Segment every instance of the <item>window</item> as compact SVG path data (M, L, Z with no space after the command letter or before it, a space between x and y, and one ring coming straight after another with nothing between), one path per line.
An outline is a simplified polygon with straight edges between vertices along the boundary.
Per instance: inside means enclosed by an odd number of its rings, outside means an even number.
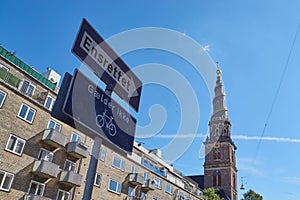
M11 187L13 181L14 175L10 173L0 170L0 190L9 191Z
M64 170L67 171L71 171L76 172L76 163L69 160L66 160L64 166Z
M141 194L141 200L146 200L147 198L147 194L143 192Z
M25 104L22 103L22 104L19 111L18 117L19 117L24 120L30 123L32 123L35 115L36 111Z
M109 186L108 190L115 193L120 194L121 192L121 183L116 181L112 179L110 179Z
M146 172L144 172L144 178L145 182L147 180L149 180L149 174Z
M10 135L8 142L5 149L6 149L6 150L21 156L22 153L25 145L25 140L24 140L13 135Z
M57 195L56 200L69 200L70 196L70 193L66 191L62 190L59 189Z
M163 188L162 187L162 183L160 179L156 178L154 178L154 186L159 189Z
M2 64L0 64L0 69L2 69L6 71L7 73L9 70L9 68L8 68Z
M71 142L76 142L81 143L82 141L82 137L79 135L73 132L71 138Z
M48 109L51 110L54 104L55 100L53 97L49 96L47 96L44 106Z
M45 149L41 148L38 156L38 160L43 160L47 161L52 162L53 158L53 153Z
M1 108L7 95L8 94L0 90L0 108Z
M58 123L51 119L50 120L48 124L48 128L47 126L48 129L53 129L59 132L60 132L61 128L61 124Z
M123 171L124 171L124 160L116 156L115 155L113 161L112 165L117 168Z
M216 148L215 147L213 156L214 160L220 160L221 158L220 148Z
M167 193L172 194L172 185L168 184L166 184L166 191Z
M105 149L101 148L100 151L100 159L101 161L105 161L106 151Z
M217 174L213 176L213 186L221 186L221 174Z
M101 174L97 173L96 172L94 183L95 186L100 187L101 181Z
M27 96L32 96L35 88L35 86L31 84L28 80L23 80L22 87L21 85L20 92L26 95Z
M30 186L28 192L30 194L32 194L38 196L43 196L44 191L45 187L45 184L35 181L32 180L30 184Z
M135 166L131 166L131 173L138 173L137 168Z

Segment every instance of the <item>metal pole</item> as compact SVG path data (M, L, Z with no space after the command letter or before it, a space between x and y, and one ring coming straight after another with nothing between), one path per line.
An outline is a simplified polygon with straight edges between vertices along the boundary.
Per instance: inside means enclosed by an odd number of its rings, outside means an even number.
M95 177L96 173L98 160L100 152L101 144L102 144L102 140L100 137L96 137L94 140L93 149L92 147L92 152L90 160L89 166L86 177L86 182L83 196L82 200L91 200L94 182ZM106 86L106 89L105 91L110 97L112 93L112 87L108 86Z
M98 160L100 152L101 144L102 144L102 140L100 137L96 137L94 140L91 156L88 170L86 176L86 182L83 196L82 200L90 200L92 196L94 181L96 173Z

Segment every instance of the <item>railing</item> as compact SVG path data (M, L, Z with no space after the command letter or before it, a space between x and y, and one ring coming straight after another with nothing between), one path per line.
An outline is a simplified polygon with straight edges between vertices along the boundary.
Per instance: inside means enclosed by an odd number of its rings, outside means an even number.
M48 88L54 91L54 90L56 87L56 85L49 80L44 77L39 73L31 67L29 66L18 58L12 53L11 53L4 48L0 46L0 55L2 56L6 59L13 63L19 68L21 69L34 78L42 84Z
M164 171L159 168L155 166L150 162L146 160L143 158L141 160L141 164L150 170L164 177L166 176L166 175L165 171Z
M7 71L2 68L0 68L0 79L4 80L3 81L16 88L18 88L21 81L21 80Z

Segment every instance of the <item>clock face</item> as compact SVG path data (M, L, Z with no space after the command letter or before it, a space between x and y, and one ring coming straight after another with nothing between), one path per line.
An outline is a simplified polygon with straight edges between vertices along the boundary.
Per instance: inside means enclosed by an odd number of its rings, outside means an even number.
M215 143L215 148L220 148L220 143L218 142Z

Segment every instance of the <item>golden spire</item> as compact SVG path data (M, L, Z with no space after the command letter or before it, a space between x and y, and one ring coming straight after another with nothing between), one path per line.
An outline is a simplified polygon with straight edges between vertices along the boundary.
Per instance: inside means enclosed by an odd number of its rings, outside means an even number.
M220 75L222 72L220 69L220 66L218 62L217 63L216 61L217 67L216 73L219 79Z

